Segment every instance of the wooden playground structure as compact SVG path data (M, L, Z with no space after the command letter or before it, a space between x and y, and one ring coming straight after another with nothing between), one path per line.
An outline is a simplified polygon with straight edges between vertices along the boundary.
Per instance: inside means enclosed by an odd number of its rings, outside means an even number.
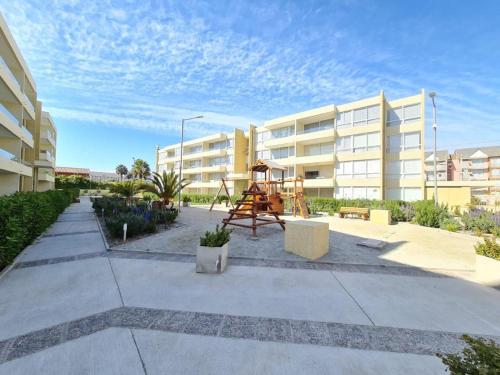
M271 161L263 160L258 160L250 169L251 176L248 189L243 192L243 197L236 202L236 207L231 203L232 207L229 211L229 217L223 220L223 227L229 225L233 225L252 229L254 235L256 235L256 227L271 224L279 224L285 231L284 220L280 219L278 215L284 214L285 208L285 200L290 200L293 216L299 215L304 218L309 218L309 210L304 199L302 178L284 178L285 168ZM229 197L230 195L226 184L226 180L222 179L221 186L210 208L211 211L223 190ZM273 174L276 170L281 172L281 179L276 180L272 180ZM244 219L252 219L252 224L245 224L235 221ZM258 179L256 175L258 173L264 174L264 179ZM273 216L274 218L265 217L263 216Z

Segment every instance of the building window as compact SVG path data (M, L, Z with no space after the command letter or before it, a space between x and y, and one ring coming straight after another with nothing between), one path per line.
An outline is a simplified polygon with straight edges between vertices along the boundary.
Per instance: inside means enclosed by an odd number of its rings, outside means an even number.
M285 127L271 130L271 138L282 138L294 135L295 131L295 129L293 125L291 126Z
M341 137L337 138L337 152L359 152L372 151L380 149L380 132L374 132L372 133L368 133L351 136Z
M326 120L307 124L305 124L303 128L304 128L303 133L308 133L325 130L334 128L334 119L328 119L330 120Z
M231 148L229 147L230 141L228 140L222 140L224 141L220 141L212 143L209 144L209 150L221 150Z
M388 137L387 152L397 152L415 150L419 150L421 146L420 143L421 138L420 137L420 132L413 132L409 133L405 133L391 136Z
M405 124L409 124L414 123L419 121L421 116L420 113L420 105L418 102L417 104L407 105L388 109L387 114L387 126L395 126Z
M294 175L294 167L288 167L287 170L284 171L284 179L295 176ZM272 170L272 174L273 180L280 180L282 177L282 171L278 170Z
M310 156L328 154L333 154L334 150L334 145L333 141L328 143L323 143L311 145L308 145L304 146L304 156Z
M376 123L380 121L380 105L375 105L364 107L356 109L350 111L340 112L337 115L337 129L347 128L351 127L362 126L369 124Z
M346 199L380 199L380 187L355 187L349 186L347 187L340 187L336 188L335 193L335 198Z
M271 135L272 134L268 131L263 131L265 132L261 132L257 133L257 143L258 145L262 144L266 141L270 139Z
M387 190L388 199L395 200L411 201L422 200L422 193L421 188L415 187L402 187L400 188L391 188Z
M399 179L416 178L420 177L421 173L421 161L418 159L412 159L408 160L404 160L390 161L388 165L388 177L392 179Z
M339 162L336 168L336 177L340 179L347 178L375 178L380 177L381 166L380 159L374 159L370 160L349 161Z
M214 158L210 158L208 162L208 164L210 167L217 166L223 166L228 164L232 164L232 158L230 157L216 157Z
M270 150L271 160L289 158L287 157L294 156L295 152L293 151L295 151L293 146L289 147L287 147L275 148Z
M305 179L317 179L319 176L319 171L315 170L317 171L305 171Z

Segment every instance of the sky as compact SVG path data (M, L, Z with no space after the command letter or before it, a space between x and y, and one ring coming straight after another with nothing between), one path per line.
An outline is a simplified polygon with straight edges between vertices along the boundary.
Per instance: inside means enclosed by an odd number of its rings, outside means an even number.
M389 100L417 94L422 89L437 92L438 122L438 148L451 151L457 148L500 144L500 1L394 0L283 1L123 0L0 0L0 7L37 84L38 98L52 115L58 128L57 166L88 167L98 171L113 171L118 164L131 165L133 158L142 158L155 165L155 147L180 142L180 118L203 114L205 118L186 124L186 139L238 128L248 129L249 122L260 126L265 120L329 104L340 104L377 95L382 89ZM431 107L428 101L425 148L432 149Z

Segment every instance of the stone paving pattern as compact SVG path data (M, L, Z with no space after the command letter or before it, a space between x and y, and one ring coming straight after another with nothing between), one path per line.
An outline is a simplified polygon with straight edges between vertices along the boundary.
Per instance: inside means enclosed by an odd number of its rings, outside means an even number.
M262 257L262 251L250 257L234 253L227 271L221 275L202 275L194 273L194 256L189 252L107 251L88 200L82 198L82 203L72 205L46 233L24 251L13 268L0 277L0 374L53 373L129 374L196 373L219 374L339 374L343 373L396 374L444 374L444 367L434 353L460 351L464 344L459 338L462 332L500 340L500 292L453 276L454 268L437 273L384 259L381 265L374 261L359 262L367 253L357 258L357 262L308 262L295 258L286 259ZM250 249L263 242L247 239Z

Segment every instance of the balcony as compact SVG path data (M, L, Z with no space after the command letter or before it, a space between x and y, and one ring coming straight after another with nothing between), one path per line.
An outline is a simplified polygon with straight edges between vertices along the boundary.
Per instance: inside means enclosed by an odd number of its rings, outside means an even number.
M437 164L436 169L439 172L443 172L447 171L447 165L445 164ZM434 167L432 163L426 163L425 166L425 171L433 172L434 171Z
M18 81L14 74L12 72L10 68L2 57L0 55L0 70L7 79L5 80L9 83L14 86L17 90L21 91L21 86Z
M265 140L263 144L265 148L271 148L283 146L290 146L294 145L295 139L295 135L288 135L290 136L280 137L272 137L269 139Z
M28 97L25 93L22 93L22 101L24 105L27 109L29 114L32 118L33 120L35 117L35 110L34 106Z
M55 159L53 155L49 152L40 152L39 155L38 159L35 161L35 165L40 167L44 167L53 168L55 163Z
M318 165L333 164L334 160L334 155L333 153L329 153L327 154L323 154L307 156L299 156L295 158L295 161L297 165L302 165L313 164Z
M335 131L332 127L331 129L320 130L314 131L308 131L304 132L304 131L297 132L295 139L297 143L301 142L316 141L327 142L334 141L335 137Z
M47 171L39 171L38 176L38 180L40 181L55 182L55 178L53 174L51 172Z
M3 149L0 149L0 172L7 173L12 173L19 174L30 177L32 176L32 169L31 165L26 164L21 160L13 154Z
M49 131L43 131L40 136L42 141L45 141L55 148L56 146L56 141L55 139Z
M478 170L488 169L489 167L489 165L487 161L486 162L476 163L467 163L466 167L473 170Z
M323 177L319 177L314 179L304 179L303 183L304 187L305 188L309 188L330 187L334 187L333 177Z
M184 154L183 157L184 160L189 160L200 159L206 157L211 157L226 156L227 154L227 150L225 149L214 149L212 150L202 150L204 151L188 154Z

